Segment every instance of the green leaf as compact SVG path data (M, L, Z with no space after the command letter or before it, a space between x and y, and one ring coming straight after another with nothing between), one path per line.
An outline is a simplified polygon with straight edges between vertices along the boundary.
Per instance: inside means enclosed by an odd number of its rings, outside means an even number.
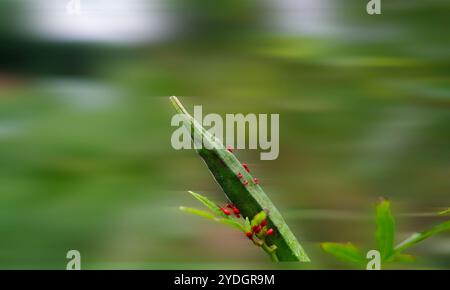
M245 226L244 226L240 223L236 221L231 219L227 219L221 218L216 220L221 223L232 227L241 231L245 233L247 232Z
M216 214L216 215L221 216L225 218L229 218L228 217L220 208L220 207L206 197L194 192L191 191L187 191L202 203Z
M248 217L245 218L245 223L244 223L246 231L246 232L250 232L252 228L251 225L251 224Z
M450 208L448 208L438 213L438 215L449 215L450 213Z
M384 199L376 206L376 222L377 226L376 237L382 260L383 261L389 259L394 252L395 223L395 222L390 209L390 202Z
M421 232L422 233L415 233L412 235L407 239L395 247L395 253L399 253L422 241L439 233L450 230L450 221L447 221L442 223L435 226L429 230Z
M251 222L251 227L259 225L262 221L266 219L267 216L265 210L261 211L253 217L252 221Z
M406 263L413 262L417 259L413 256L408 254L402 254L398 253L400 254L394 254L392 258L392 262L404 262Z
M229 219L225 218L219 218L213 215L212 213L196 209L195 208L185 207L181 206L183 207L178 208L182 211L197 215L214 221L219 222L223 224L239 230L245 233L246 233L246 228L240 223L234 220Z
M215 220L216 218L212 213L200 210L194 208L186 207L180 206L182 207L179 207L180 210L186 212L200 216L208 219Z
M176 97L171 97L170 99L176 111L180 114L184 121L184 125L191 133L191 137L195 145L204 144L196 151L204 161L230 201L234 203L244 217L253 217L260 212L267 209L270 213L267 218L269 226L273 228L278 234L267 237L265 241L269 246L273 245L277 246L276 254L279 261L309 261L308 257L303 249L277 209L263 190L260 185L254 183L252 175L244 169L241 163L236 157L225 148L221 142L202 127L187 111ZM238 173L242 173L242 180L237 177ZM247 185L243 185L243 181L248 181Z
M326 252L334 256L338 259L342 261L360 265L367 263L367 261L360 251L350 242L345 244L343 243L338 243L326 242L320 244L322 249Z

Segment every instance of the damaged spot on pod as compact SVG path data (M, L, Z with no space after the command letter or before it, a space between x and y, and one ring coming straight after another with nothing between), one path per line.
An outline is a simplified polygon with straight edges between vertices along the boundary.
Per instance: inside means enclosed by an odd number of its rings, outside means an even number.
M248 167L246 163L242 163L242 165L246 171L250 173L249 167Z
M259 182L258 178L254 178L254 180L253 180L255 184L259 184Z
M233 153L233 148L231 146L227 146L226 148L228 152L229 151L231 153Z
M240 180L243 176L239 171L237 175Z
M267 236L269 236L273 234L274 232L274 231L271 227L266 233Z

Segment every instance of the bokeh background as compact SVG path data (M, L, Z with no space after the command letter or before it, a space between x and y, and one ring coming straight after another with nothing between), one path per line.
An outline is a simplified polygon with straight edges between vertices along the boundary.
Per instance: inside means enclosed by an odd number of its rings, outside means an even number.
M346 266L319 250L322 241L353 242L365 250L374 249L374 205L380 196L390 197L397 220L398 240L443 220L433 213L450 205L450 48L450 2L445 0L382 1L382 15L368 16L364 0L127 0L81 0L81 14L73 15L66 10L67 0L0 0L0 268L42 268L65 269L67 250L76 249L81 252L82 268L143 268L148 269L195 268L342 268ZM178 95L189 109L194 105L203 105L204 113L280 113L280 157L273 161L260 161L258 151L243 150L236 152L239 158L248 163L313 260L310 264L271 265L263 252L253 246L239 233L179 211L178 205L201 206L186 192L193 189L220 203L225 203L224 196L197 155L191 150L174 151L170 145L172 109L168 100L169 95ZM450 234L442 234L411 250L419 259L413 264L396 264L397 268L450 268Z

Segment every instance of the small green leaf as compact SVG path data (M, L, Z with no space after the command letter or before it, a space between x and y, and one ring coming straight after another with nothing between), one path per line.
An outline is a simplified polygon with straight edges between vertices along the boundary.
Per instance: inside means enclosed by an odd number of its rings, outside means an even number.
M390 202L384 199L376 206L376 223L377 225L376 238L381 255L382 261L387 260L394 252L395 223L395 222L390 209Z
M246 233L246 228L240 223L234 220L226 218L222 218L214 216L212 213L200 210L193 208L180 206L182 207L178 208L182 211L197 215L214 221L219 222L225 225L227 225L235 229L237 229L245 233Z
M266 219L267 215L265 211L263 211L265 210L261 211L253 217L252 221L251 222L251 227L259 225L262 221Z
M438 215L449 215L450 213L450 208L448 208L438 213Z
M346 262L357 264L365 264L367 261L360 251L350 242L345 244L343 243L338 243L326 242L321 244L321 248L326 252L333 255L340 260Z
M245 220L245 224L246 232L250 232L251 230L251 224L248 217L246 217Z
M392 258L392 262L405 262L407 263L412 262L413 262L417 259L413 256L408 254L402 254L398 253L400 254L394 254L394 256Z
M219 219L215 219L219 222L223 224L228 225L245 233L247 232L245 226L244 226L240 223L234 220L230 219L227 219L221 218Z
M217 215L221 216L225 218L229 218L228 217L220 208L220 207L206 197L194 192L190 191L187 191L211 210Z
M180 210L186 212L200 216L208 219L215 220L216 218L212 213L200 210L194 208L186 207L180 206L182 207L179 207Z
M395 247L396 254L397 253L399 253L420 242L439 233L450 230L450 221L447 221L442 223L435 226L429 230L421 232L422 233L415 233L412 235L407 239Z

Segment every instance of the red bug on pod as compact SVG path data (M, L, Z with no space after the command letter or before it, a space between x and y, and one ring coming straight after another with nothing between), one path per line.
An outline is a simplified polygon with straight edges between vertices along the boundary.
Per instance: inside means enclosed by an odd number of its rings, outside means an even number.
M224 214L229 215L232 213L227 209L225 208L220 208L220 209Z
M267 221L265 218L261 223L260 225L263 227L267 225Z
M231 209L237 218L240 218L240 210L233 204L227 204L226 207Z

